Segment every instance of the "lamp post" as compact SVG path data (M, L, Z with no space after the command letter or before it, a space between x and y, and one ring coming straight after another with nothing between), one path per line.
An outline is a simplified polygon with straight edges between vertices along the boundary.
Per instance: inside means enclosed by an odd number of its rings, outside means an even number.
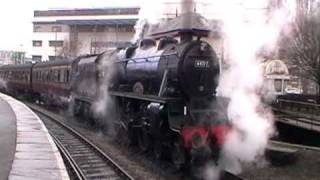
M20 44L19 47L18 58L20 62L20 64L24 64L24 57L23 44Z
M55 34L55 40L54 51L55 55L54 59L56 62L57 58L57 28L54 28Z

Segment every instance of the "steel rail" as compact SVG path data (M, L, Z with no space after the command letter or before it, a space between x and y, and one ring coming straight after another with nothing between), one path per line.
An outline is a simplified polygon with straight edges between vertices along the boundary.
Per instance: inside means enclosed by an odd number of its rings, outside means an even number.
M71 127L70 127L66 125L62 122L58 120L57 120L44 112L38 110L31 106L28 106L31 108L36 112L44 116L63 127L69 130L81 139L86 143L93 147L95 147L95 150L103 155L103 156L108 159L106 160L112 162L111 164L113 164L115 168L119 170L123 175L126 178L122 178L124 179L133 180L135 178L133 178L127 173L116 163L108 156L101 150L92 143L86 138ZM221 173L220 180L244 180L244 178L227 171L222 171ZM67 156L72 158L72 154L69 153L63 145L59 145L62 143L58 140L58 146L62 146L62 149L67 152ZM84 173L80 170L77 175L80 174L79 177L84 176L85 180L86 179ZM71 159L71 163L77 168L78 164L77 166L76 161L70 158ZM58 139L55 136L54 135L54 140Z
M84 180L86 179L84 174L81 170L81 168L77 165L75 160L73 159L71 155L59 140L52 134L51 135L55 143L59 149L63 156L68 162L76 176L77 179L80 180Z
M69 162L71 161L71 165L78 177L84 176L84 179L118 179L133 180L134 178L132 177L120 166L110 157L106 154L98 147L89 140L72 128L64 123L47 114L46 113L29 106L33 110L38 114L44 116L48 120L42 119L47 127L51 135L53 135L55 140L59 141L58 146L62 146L63 151L67 151L66 152L67 157L72 157ZM80 157L82 157L88 158L88 162L83 162L83 160L75 160ZM71 149L72 145L79 149ZM67 137L66 135L69 133L71 136ZM103 169L106 169L106 171L99 171ZM113 172L108 172L110 168ZM82 154L78 151L83 150ZM54 123L56 127L52 127ZM51 121L51 126L48 121ZM87 168L92 167L92 170ZM61 126L63 128L57 128ZM79 144L80 141L83 144ZM114 177L115 175L120 177ZM75 138L78 142L74 140Z
M292 148L300 149L309 150L316 151L320 152L320 147L312 146L303 145L299 144L296 144L285 142L273 140L270 140L270 143L272 143L276 145L281 145L286 146Z
M222 170L221 175L219 179L220 180L245 180L245 179L239 176L227 171L223 171Z

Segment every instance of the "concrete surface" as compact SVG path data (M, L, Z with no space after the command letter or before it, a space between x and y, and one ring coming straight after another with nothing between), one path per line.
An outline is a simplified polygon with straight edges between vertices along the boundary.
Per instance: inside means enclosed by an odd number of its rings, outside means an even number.
M66 169L60 154L57 148L48 132L48 131L38 116L25 105L11 97L0 93L0 99L7 102L10 106L14 113L16 118L16 135L16 148L12 151L15 152L14 156L11 170L9 174L6 179L13 180L26 180L24 179L41 180L45 179L47 180L51 179L58 180L64 180L69 179Z
M1 166L0 171L0 180L4 180L8 178L11 168L12 163L14 158L16 147L16 131L17 133L16 124L16 118L14 113L9 104L5 101L0 98L0 151L0 162Z

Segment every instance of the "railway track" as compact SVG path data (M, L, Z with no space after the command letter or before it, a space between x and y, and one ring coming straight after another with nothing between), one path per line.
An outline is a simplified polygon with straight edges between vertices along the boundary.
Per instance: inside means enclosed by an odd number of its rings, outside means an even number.
M122 179L129 180L135 179L132 177L115 162L107 155L101 150L87 139L68 126L48 115L31 107L35 111L46 126L62 154L66 159L69 163L72 169L75 179L85 180L98 179L118 180Z
M222 180L245 180L245 179L239 176L227 171L222 171L221 176L219 179Z
M51 116L40 110L37 110L34 106L29 106L40 118L43 121L61 152L70 165L72 172L73 176L76 177L75 179L85 180L90 179L120 179L133 180L133 178L107 155L101 150L87 139L80 134L72 128ZM219 180L244 180L243 178L231 173L227 171L222 171Z
M315 146L311 146L299 144L290 143L281 141L274 140L270 140L270 143L275 144L273 145L283 146L294 149L301 150L299 149L306 150L315 151L320 152L320 147Z

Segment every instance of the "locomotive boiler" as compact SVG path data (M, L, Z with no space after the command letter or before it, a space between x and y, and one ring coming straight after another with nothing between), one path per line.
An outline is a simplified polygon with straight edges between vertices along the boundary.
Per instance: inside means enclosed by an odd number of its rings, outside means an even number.
M122 90L131 91L135 93L148 94L156 95L162 97L172 97L183 96L189 99L197 97L206 96L214 94L217 86L219 73L219 64L215 52L208 43L200 40L188 42L179 45L178 41L172 38L164 38L159 41L157 46L155 41L151 39L145 39L141 41L139 46L134 46L129 48L118 57L118 61L116 66L117 71L118 85L132 85L126 90L124 86Z

